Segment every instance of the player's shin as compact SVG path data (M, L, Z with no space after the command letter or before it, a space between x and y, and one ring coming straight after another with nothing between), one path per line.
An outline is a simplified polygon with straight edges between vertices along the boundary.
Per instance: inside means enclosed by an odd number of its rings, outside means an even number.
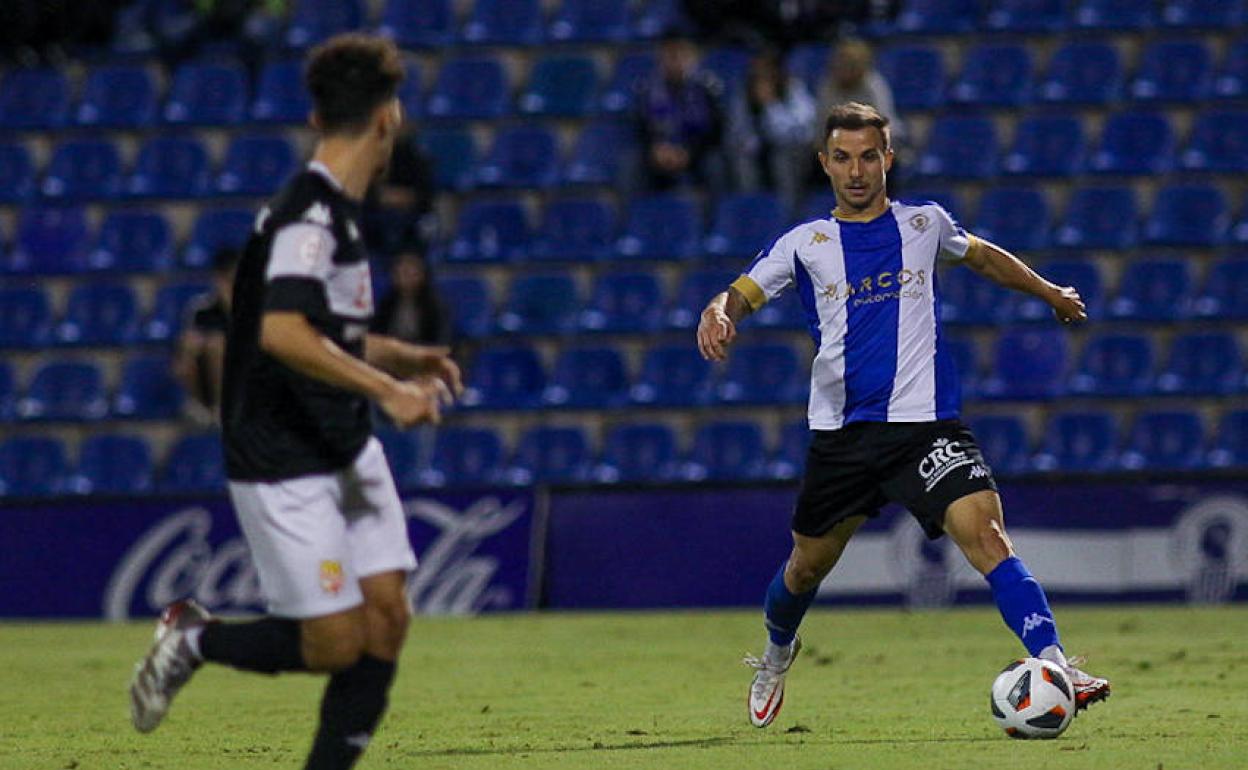
M774 650L783 650L786 655L806 612L813 601L817 592L817 588L801 594L792 594L786 585L784 578L787 565L782 565L768 587L765 599L765 623L769 636L768 653Z
M1021 640L1031 656L1039 656L1046 648L1055 647L1060 650L1060 642L1055 622L1043 589L1019 558L1011 555L986 575L995 602L1006 624Z
M324 693L317 735L305 766L305 770L345 770L353 766L367 746L386 709L389 689L394 679L396 664L366 654L352 667L332 675Z
M298 621L267 617L256 621L233 623L211 623L205 626L195 642L201 659L232 666L241 670L271 674L287 671L308 671L301 650L301 633Z

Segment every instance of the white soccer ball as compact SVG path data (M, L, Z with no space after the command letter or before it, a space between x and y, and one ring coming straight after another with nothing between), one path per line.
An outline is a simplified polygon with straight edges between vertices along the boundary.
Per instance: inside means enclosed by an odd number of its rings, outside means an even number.
M1037 658L1024 658L1011 663L996 678L991 689L991 708L994 719L1010 737L1022 739L1043 738L1049 739L1059 737L1068 726L1076 711L1073 686L1067 674L1055 663Z

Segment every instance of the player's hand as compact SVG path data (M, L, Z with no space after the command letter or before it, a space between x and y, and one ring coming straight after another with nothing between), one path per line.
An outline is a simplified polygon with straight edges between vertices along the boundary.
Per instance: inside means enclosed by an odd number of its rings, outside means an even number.
M1064 323L1087 321L1087 316L1085 304L1077 291L1074 287L1066 286L1064 287L1054 287L1054 291L1050 293L1048 300L1057 318Z
M450 397L446 385L439 379L427 377L421 377L414 381L396 381L387 394L378 404L390 419L402 430L418 424L428 422L436 424L440 422L442 403L449 403Z
M443 383L450 396L457 399L462 393L464 388L462 380L462 373L460 367L449 355L449 348L440 348L438 353L429 361L426 371L429 375Z
M697 340L699 351L706 360L719 362L727 359L727 347L735 339L736 333L735 325L726 313L722 307L713 304L704 309L701 315L697 331Z

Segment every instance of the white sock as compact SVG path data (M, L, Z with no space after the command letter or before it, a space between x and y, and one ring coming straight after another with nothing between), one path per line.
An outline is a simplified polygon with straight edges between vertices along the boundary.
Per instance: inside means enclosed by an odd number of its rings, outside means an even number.
M783 664L788 662L792 645L778 645L768 639L764 654L764 659L769 662Z
M191 628L186 631L184 635L185 640L189 649L196 660L202 661L203 659L200 649L200 638L205 626L200 625Z
M1038 658L1052 662L1056 664L1064 669L1068 667L1068 662L1061 647L1055 644L1046 647L1038 654Z

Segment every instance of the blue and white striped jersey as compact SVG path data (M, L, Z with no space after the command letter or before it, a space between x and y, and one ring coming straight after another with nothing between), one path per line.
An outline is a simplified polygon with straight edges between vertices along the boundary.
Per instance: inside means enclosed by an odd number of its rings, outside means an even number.
M961 398L956 369L943 341L939 321L936 260L962 260L975 241L938 204L892 202L886 212L871 221L820 219L796 226L759 255L734 285L755 309L795 285L818 351L812 366L808 416L811 429L834 430L854 421L919 422L958 417Z

